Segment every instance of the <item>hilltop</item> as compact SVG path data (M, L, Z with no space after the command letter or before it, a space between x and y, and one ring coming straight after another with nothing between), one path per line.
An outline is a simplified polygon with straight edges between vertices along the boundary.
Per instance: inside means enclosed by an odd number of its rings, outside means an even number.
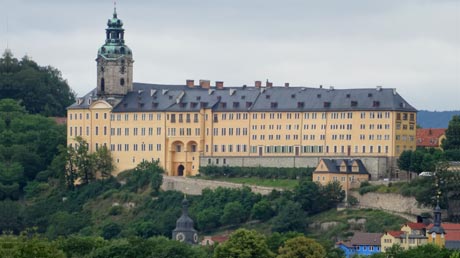
M417 123L423 128L447 128L448 126L449 121L451 120L454 115L460 115L460 110L458 111L430 111L422 110L418 112Z

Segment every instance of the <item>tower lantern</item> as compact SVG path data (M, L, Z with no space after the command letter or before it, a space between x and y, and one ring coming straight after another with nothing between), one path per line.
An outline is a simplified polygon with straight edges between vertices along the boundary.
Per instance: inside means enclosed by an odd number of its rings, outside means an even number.
M125 44L124 35L123 22L119 19L115 7L114 10L113 17L107 21L106 37L105 44L99 48L96 60L97 64L97 93L99 97L121 97L133 90L133 61L131 49Z

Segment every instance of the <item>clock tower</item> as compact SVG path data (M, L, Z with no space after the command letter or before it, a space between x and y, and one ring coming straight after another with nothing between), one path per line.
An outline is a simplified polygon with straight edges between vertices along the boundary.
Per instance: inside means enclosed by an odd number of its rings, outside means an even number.
M188 212L188 205L189 205L188 201L185 197L182 203L182 216L178 219L176 223L176 227L172 232L172 237L173 239L178 241L183 242L190 244L197 244L198 242L198 236L197 232L194 228L194 224L193 220L189 217Z
M116 9L114 9L113 17L109 19L107 24L105 44L99 48L96 60L97 64L97 93L99 97L122 97L133 90L132 79L133 81L133 61L131 49L125 45L123 23L117 16Z

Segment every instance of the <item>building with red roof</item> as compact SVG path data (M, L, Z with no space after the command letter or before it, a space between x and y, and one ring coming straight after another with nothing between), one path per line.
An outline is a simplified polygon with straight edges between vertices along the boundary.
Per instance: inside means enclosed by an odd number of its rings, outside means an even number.
M418 147L437 148L441 148L441 144L443 139L445 139L445 133L446 129L444 128L421 128L416 130L416 146Z

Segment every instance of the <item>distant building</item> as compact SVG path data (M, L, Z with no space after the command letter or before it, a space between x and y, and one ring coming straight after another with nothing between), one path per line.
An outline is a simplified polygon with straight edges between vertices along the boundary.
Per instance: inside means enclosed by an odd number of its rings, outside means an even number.
M416 146L419 147L434 148L441 149L442 140L446 138L445 133L446 129L444 128L420 128L416 130Z
M381 241L382 233L371 233L355 232L354 236L352 237L350 241L336 243L336 247L344 251L347 258L349 258L355 255L367 255L365 256L371 255L375 253L379 253L381 249Z
M190 244L198 244L198 236L197 232L194 228L194 224L193 220L189 217L188 212L188 205L189 205L188 201L185 197L182 203L182 213L181 217L177 220L176 224L176 228L173 230L172 235L172 239Z
M211 246L217 243L219 244L225 242L229 239L228 235L218 235L216 236L204 236L202 241L199 243L203 246Z
M359 187L360 183L366 181L370 180L370 175L363 163L360 159L321 159L314 172L313 173L313 181L325 185L331 182L338 181L342 185L342 189L347 190L354 187Z

